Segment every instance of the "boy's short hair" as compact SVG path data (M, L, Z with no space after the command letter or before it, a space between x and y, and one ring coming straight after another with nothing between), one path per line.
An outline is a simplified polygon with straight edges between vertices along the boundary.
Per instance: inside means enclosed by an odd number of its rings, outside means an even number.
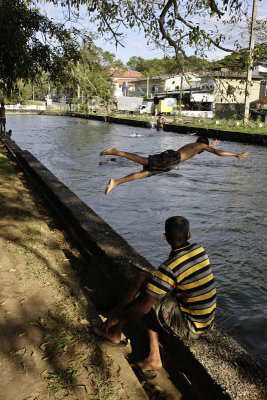
M189 221L185 218L181 216L175 216L168 218L165 222L165 233L168 241L172 244L182 243L186 241L189 230Z
M201 143L209 145L209 141L207 137L203 136L200 136L196 141L197 143Z

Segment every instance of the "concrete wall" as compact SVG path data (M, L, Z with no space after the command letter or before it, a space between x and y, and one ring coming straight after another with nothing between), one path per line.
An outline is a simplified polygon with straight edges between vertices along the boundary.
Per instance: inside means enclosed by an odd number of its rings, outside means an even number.
M197 135L202 136L206 136L212 138L244 143L254 144L265 146L267 146L267 135L256 134L252 134L240 132L235 132L212 129L193 127L181 125L174 125L165 123L164 126L164 131L170 131L180 133L185 133L196 132Z

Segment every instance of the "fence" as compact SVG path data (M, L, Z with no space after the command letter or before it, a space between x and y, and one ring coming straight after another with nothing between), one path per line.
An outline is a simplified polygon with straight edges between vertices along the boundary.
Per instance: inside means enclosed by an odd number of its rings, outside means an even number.
M27 111L36 110L46 110L46 106L44 105L22 105L18 104L16 105L5 105L5 109L8 110L23 110Z

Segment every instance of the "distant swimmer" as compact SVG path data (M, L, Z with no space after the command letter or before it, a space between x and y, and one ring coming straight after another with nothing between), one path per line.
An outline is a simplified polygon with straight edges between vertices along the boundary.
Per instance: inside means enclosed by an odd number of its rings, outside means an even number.
M108 164L108 161L104 161L100 161L99 164L99 165L103 165ZM118 161L117 160L116 158L111 158L109 161L114 162Z
M134 133L129 135L132 137L142 137L145 136L139 133Z
M198 138L195 143L187 144L176 151L174 150L167 150L161 153L153 155L149 155L148 157L143 157L139 155L118 150L113 146L101 152L99 156L110 155L123 157L133 161L143 166L143 170L138 172L133 173L117 180L111 179L110 180L105 190L106 195L117 186L123 183L145 178L158 174L172 170L181 163L205 151L212 153L218 156L233 156L239 159L247 156L248 152L239 153L235 153L219 150L212 148L219 144L219 140L216 140L209 145L209 139L203 136Z

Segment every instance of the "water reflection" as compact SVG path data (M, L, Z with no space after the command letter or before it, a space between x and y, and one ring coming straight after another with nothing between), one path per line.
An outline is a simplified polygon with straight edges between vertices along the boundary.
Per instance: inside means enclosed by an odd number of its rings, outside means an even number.
M218 309L217 322L256 358L266 363L266 355L264 345L264 306L266 290L264 286L264 263L266 259L263 239L266 234L266 187L265 183L266 169L266 148L229 142L222 143L220 148L236 152L248 151L250 157L240 160L204 153L181 165L179 169L147 179L124 184L113 190L108 196L104 196L104 189L110 177L118 178L142 169L131 161L115 157L117 161L99 165L99 152L110 145L145 156L171 148L176 149L196 139L188 136L151 130L62 117L8 115L8 128L13 130L13 138L22 148L30 151L142 254L156 266L168 255L168 249L162 237L164 219L172 215L183 215L191 221L192 239L202 243L206 249L212 262L218 290Z

